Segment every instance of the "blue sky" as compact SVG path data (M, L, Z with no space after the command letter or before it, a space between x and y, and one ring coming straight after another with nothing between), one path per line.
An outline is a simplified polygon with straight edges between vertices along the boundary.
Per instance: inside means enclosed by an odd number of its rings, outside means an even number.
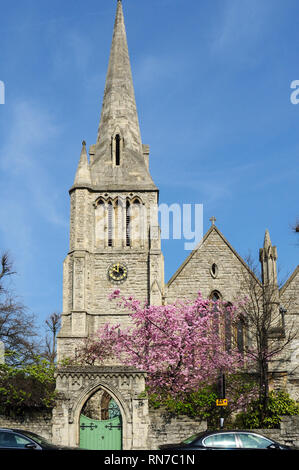
M160 191L160 203L202 203L204 207L204 233L209 229L211 215L216 216L218 227L243 258L250 252L255 257L262 245L265 229L269 229L272 241L277 246L282 279L286 279L299 263L299 247L290 225L298 218L299 143L299 106L291 103L291 81L299 79L298 47L299 43L297 0L124 0L123 2L136 96L143 142L151 147L150 164L152 176ZM13 286L20 298L42 323L47 315L62 308L62 262L68 251L69 233L69 189L73 182L83 139L90 145L96 141L117 0L38 0L16 0L12 3L2 0L0 27L0 80L5 83L5 104L0 106L0 250L10 250L17 272ZM162 241L165 260L165 276L167 281L189 253L184 250L184 240Z

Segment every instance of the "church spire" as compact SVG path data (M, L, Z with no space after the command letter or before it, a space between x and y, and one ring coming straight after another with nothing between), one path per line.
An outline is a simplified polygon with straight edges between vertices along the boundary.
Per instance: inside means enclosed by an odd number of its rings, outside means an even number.
M138 117L131 69L123 11L122 2L118 0L110 57L107 75L100 123L98 133L98 141L97 146L100 151L106 151L107 145L110 145L111 139L117 128L129 147L136 152L142 153L142 147Z
M79 186L90 186L91 184L91 180L90 171L87 154L86 147L86 143L84 140L82 143L82 148L80 156L80 158L74 182L74 186L78 187Z
M116 184L126 183L127 187L132 183L144 182L148 186L155 187L148 170L147 156L141 138L129 55L122 3L118 0L108 69L105 88L100 122L94 156L91 166L91 170L93 183L97 186Z

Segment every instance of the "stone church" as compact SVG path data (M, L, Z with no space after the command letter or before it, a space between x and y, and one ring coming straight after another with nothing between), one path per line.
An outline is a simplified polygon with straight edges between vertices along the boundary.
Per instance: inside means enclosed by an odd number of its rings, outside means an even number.
M215 224L214 217L210 228L201 241L167 283L164 282L164 262L161 250L160 230L158 220L159 191L150 174L150 164L149 145L142 144L124 21L122 2L118 0L111 50L97 139L88 149L84 140L73 185L70 189L70 244L63 268L63 306L62 325L58 339L58 362L67 357L73 357L83 340L107 322L127 324L128 317L126 312L116 310L115 303L108 301L108 295L118 287L124 295L131 295L155 305L170 303L182 298L193 299L200 290L204 298L223 299L228 302L233 302L244 294L244 275L249 277L261 291L269 281L276 286L275 301L279 315L277 327L287 329L291 324L298 327L299 305L299 265L282 288L277 286L277 251L266 230L263 246L260 250L261 281L230 244ZM54 413L54 438L66 444L77 444L79 439L78 421L84 402L100 389L111 395L121 410L123 425L123 448L145 448L144 438L148 424L147 404L139 398L144 385L144 375L140 372L123 368L103 368L57 372L57 390L68 397L68 404L62 403ZM288 389L293 398L298 398L299 341L294 338L276 364L277 381ZM245 331L240 327L239 342L245 341ZM88 425L84 422L80 429L87 429Z

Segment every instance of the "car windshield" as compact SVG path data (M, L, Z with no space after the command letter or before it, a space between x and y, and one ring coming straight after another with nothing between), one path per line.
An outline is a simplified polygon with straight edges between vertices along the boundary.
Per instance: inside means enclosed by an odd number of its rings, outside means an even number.
M53 446L54 448L54 445L46 439L45 438L41 436L36 434L29 431L21 431L23 435L24 435L37 442L38 444L50 446L52 447Z
M200 434L195 434L187 438L180 443L183 444L189 444L193 442L195 440L196 440L205 435L205 433L198 433Z

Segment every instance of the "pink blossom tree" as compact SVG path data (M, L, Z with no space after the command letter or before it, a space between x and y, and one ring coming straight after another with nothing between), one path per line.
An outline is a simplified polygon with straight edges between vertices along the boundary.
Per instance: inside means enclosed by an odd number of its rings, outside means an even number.
M116 300L119 307L129 311L131 326L121 329L119 324L115 325L107 324L86 342L81 355L88 364L103 363L110 357L123 364L135 367L146 372L148 376L147 381L150 392L169 394L174 396L196 390L202 384L213 384L217 379L220 373L234 373L242 368L243 358L239 352L232 347L227 352L223 335L224 316L233 325L239 314L238 307L226 304L220 301L204 300L199 292L195 301L178 301L172 304L162 306L144 305L132 297L126 298L120 295L120 291L116 289L110 297L111 302Z

